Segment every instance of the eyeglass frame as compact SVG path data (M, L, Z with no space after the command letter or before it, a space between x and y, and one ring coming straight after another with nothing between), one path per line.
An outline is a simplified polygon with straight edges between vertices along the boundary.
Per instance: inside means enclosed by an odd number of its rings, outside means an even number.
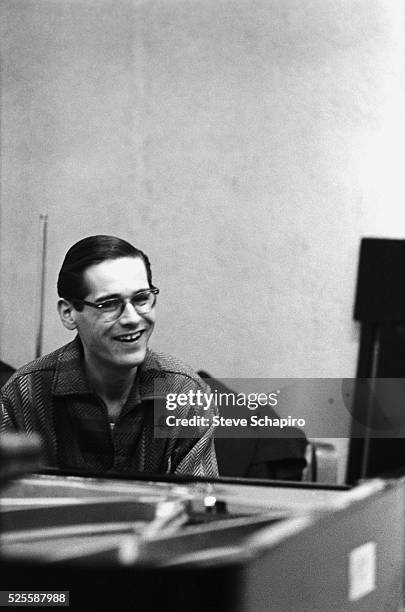
M121 302L121 310L119 314L115 317L110 320L113 321L118 320L122 315L124 311L127 304L130 303L138 314L142 315L144 314L148 314L156 304L157 297L156 296L160 293L160 289L156 287L152 288L138 291L130 298L124 298L120 297L114 298L110 298L101 302L97 303L74 297L70 298L64 298L70 301L74 305L75 302L89 306L97 309L100 315L104 314L105 316L112 313L103 313L102 309L105 304L111 301L116 301ZM146 293L155 295L154 301L149 310L145 312L139 312L136 307L132 302L135 298L135 297Z

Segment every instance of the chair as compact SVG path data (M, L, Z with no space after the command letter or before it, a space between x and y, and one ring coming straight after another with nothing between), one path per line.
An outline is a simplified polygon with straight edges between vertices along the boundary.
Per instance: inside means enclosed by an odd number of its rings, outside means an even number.
M303 471L302 480L310 482L314 482L332 484L339 484L338 472L339 460L337 448L332 443L324 441L309 439L306 451L306 457L307 465Z
M0 388L3 386L15 371L15 368L1 361L0 362Z
M283 430L278 437L266 438L216 438L215 443L219 472L220 476L225 476L297 481L302 479L304 469L308 464L308 442L303 431L297 428L290 427ZM228 386L201 369L198 373L208 384L213 392L224 393L235 393ZM268 405L265 413L271 418L278 418L277 413ZM245 415L247 410L245 406Z

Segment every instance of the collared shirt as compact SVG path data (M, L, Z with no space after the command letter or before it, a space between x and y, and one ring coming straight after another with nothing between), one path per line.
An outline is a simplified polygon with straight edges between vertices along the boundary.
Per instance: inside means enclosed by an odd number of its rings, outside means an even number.
M218 473L213 440L213 426L197 427L192 437L178 437L181 432L178 428L165 437L155 437L154 411L157 385L161 399L167 393L188 393L199 389L206 393L209 388L189 367L173 357L148 350L144 361L139 367L127 400L113 426L110 422L106 405L90 388L83 369L83 350L78 336L74 341L55 351L28 364L17 371L0 391L0 433L7 431L38 432L42 437L47 465L67 469L97 472L130 472L144 471L155 473L173 473L215 477ZM186 412L190 415L196 409L187 407Z

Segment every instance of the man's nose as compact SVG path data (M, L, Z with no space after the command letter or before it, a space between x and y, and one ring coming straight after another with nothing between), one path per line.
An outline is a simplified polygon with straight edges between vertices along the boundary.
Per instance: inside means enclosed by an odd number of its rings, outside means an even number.
M128 301L125 305L125 306L120 317L120 322L124 324L127 323L139 322L142 318L142 317L137 311L132 303Z

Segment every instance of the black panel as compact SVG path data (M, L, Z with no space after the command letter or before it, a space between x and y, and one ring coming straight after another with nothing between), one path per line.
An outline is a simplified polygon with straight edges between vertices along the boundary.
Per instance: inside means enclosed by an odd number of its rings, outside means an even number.
M405 240L394 240L371 238L364 238L361 243L357 286L354 316L355 320L363 322L405 322Z
M371 238L364 238L361 243L355 304L354 318L361 322L361 337L358 357L357 378L405 378L405 240L395 240ZM355 421L352 428L352 436L348 461L347 483L352 484L360 478L371 477L391 472L405 465L405 440L358 437L356 430L356 415L364 415L366 398L360 393L356 395L353 414Z

